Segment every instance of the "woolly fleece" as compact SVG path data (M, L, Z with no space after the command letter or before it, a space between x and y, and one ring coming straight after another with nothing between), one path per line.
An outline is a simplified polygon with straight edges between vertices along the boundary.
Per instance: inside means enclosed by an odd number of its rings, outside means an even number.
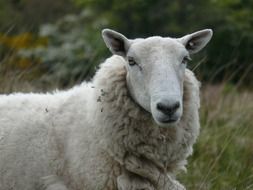
M199 83L190 70L186 69L184 81L183 110L183 115L177 126L168 128L160 128L153 122L151 114L145 111L133 101L129 94L126 83L126 72L124 59L118 56L112 56L103 63L91 83L84 83L67 91L59 91L47 94L20 94L0 95L0 190L40 190L44 189L51 190L57 189L66 190L117 190L117 185L127 179L123 175L135 176L130 173L137 173L136 180L144 181L148 189L185 189L174 179L173 174L180 169L184 169L186 159L192 152L192 147L199 133L199 118L198 114L199 104ZM176 187L166 188L159 182L155 184L149 180L156 171L158 176L165 175ZM145 168L149 169L149 165L151 170L147 172Z

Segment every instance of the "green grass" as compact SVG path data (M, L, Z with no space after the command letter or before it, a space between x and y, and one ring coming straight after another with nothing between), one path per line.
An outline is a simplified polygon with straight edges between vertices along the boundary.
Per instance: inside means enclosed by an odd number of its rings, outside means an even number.
M194 148L194 155L189 159L188 172L180 175L181 180L189 190L240 190L253 189L253 93L245 92L237 92L235 89L225 90L224 86L214 86L203 89L202 96L201 119L201 132L198 141Z

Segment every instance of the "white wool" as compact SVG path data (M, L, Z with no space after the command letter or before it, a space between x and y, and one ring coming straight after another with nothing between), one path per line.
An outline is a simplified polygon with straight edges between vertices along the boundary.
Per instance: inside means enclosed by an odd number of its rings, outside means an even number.
M123 59L118 56L113 56L103 63L91 83L84 83L67 91L61 91L50 94L13 94L0 96L0 190L38 190L42 189L53 190L59 189L80 190L117 190L117 181L122 183L130 179L123 175L129 171L134 170L143 177L149 179L144 170L151 168L154 174L157 168L161 175L169 175L170 189L185 189L174 179L173 174L180 169L184 169L186 159L192 152L192 147L199 133L199 118L198 114L199 102L199 83L190 70L186 69L184 82L183 115L177 126L169 128L160 128L153 122L151 114L145 111L130 98L126 83L126 72ZM164 186L159 185L154 189L163 189ZM136 183L143 180L135 178ZM138 168L131 168L136 164Z

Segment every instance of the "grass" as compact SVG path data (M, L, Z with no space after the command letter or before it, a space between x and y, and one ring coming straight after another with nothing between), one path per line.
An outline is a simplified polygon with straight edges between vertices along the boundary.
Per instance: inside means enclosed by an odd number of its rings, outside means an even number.
M180 176L181 180L189 190L240 190L253 189L253 100L253 93L244 91L245 92L239 92L235 89L231 88L228 90L224 84L219 86L209 86L202 91L201 124L201 132L197 143L194 148L194 154L189 160L188 170L187 174L181 174Z

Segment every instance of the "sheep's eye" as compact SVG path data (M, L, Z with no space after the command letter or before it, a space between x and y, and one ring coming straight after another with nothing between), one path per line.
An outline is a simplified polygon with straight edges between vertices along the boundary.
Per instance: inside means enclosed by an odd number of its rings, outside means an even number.
M188 56L185 56L182 61L182 64L187 65L187 63L192 59Z
M132 66L136 65L136 63L133 57L128 57L128 62L130 66Z

